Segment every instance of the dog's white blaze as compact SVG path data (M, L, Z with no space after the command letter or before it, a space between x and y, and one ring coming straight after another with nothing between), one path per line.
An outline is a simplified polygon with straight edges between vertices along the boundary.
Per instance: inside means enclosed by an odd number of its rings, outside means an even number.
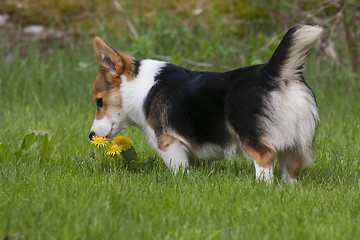
M104 137L110 134L112 127L113 124L112 123L107 116L106 116L99 120L95 118L92 125L91 130L91 132L94 132L96 136L99 136Z
M108 114L101 119L96 119L96 116L93 123L93 124L91 128L91 131L95 133L96 136L107 137L112 137L114 136L122 129L130 127L132 124L127 115L123 113L124 111L120 108L111 108L108 110Z
M262 167L257 164L255 160L253 160L255 168L256 174L256 179L258 180L262 180L266 182L267 183L272 183L273 179L273 166L267 169Z

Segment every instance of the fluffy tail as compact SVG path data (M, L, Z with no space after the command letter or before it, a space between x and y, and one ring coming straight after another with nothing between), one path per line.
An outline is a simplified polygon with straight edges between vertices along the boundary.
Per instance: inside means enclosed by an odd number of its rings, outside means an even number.
M288 31L284 37L268 63L267 66L269 73L274 77L281 77L289 79L293 78L301 73L302 68L305 62L307 56L311 49L315 44L317 40L322 36L323 28L319 26L299 25L294 27L293 27Z

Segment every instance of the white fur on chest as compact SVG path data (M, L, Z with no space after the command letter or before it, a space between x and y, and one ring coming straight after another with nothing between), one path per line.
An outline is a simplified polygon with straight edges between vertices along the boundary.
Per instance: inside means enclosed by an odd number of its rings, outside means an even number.
M146 118L144 112L143 105L146 98L150 90L155 83L155 79L156 75L160 72L162 67L167 63L153 60L142 60L139 71L136 78L127 82L126 76L122 76L123 82L120 89L121 92L123 109L128 116L134 123L136 125L142 129L145 129L147 126Z
M143 106L144 106L144 102L150 90L155 83L155 77L160 73L161 69L165 66L166 62L162 62L154 60L142 60L137 76L135 79L128 81L124 75L122 78L123 82L120 89L122 98L122 104L124 112L133 123L135 125L141 129L145 135L147 139L153 148L157 149L157 144L155 135L153 129L148 125L144 111Z

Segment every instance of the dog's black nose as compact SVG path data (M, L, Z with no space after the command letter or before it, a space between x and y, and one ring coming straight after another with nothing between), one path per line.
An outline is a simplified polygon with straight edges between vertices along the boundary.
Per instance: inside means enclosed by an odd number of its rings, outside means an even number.
M95 132L91 131L89 135L89 139L92 140L92 139L95 135Z

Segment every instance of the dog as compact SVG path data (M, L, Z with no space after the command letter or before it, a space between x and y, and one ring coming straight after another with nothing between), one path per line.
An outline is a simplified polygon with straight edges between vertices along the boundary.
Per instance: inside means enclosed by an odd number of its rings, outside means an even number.
M92 87L93 97L97 107L96 114L89 136L113 137L122 129L135 126L141 129L148 141L158 152L167 166L176 173L180 169L189 169L189 160L193 157L200 159L220 159L232 154L242 153L255 163L256 179L272 183L273 179L273 163L276 155L282 172L282 179L293 182L306 164L312 163L314 138L319 121L319 114L315 95L304 79L302 69L308 54L322 34L323 28L319 26L298 25L288 31L267 63L245 67L222 73L193 71L166 62L148 59L144 60L136 60L122 52L118 52L98 37L93 40L94 51L100 68Z

